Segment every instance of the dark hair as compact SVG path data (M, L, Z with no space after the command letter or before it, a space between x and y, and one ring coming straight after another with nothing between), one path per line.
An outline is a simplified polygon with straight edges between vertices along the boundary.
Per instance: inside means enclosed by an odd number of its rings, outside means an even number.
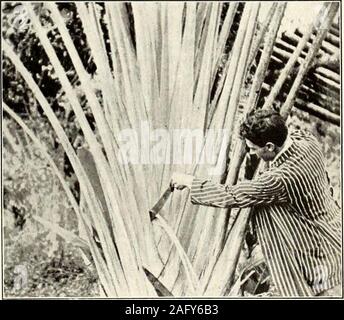
M253 143L261 147L265 146L267 142L271 142L280 147L281 147L287 138L288 130L284 120L278 112L272 109L265 110L259 109L260 110L255 110L249 113L244 121L240 127L240 133L241 137L249 140Z

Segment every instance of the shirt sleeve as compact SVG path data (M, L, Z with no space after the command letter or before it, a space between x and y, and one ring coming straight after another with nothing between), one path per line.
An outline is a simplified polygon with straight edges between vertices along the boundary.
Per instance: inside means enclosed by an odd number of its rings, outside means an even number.
M277 174L265 173L253 180L240 182L235 185L225 185L211 182L210 180L205 180L195 177L193 180L190 192L192 203L202 205L222 208L235 207L243 208L260 205L288 202L287 192L284 184L281 178Z

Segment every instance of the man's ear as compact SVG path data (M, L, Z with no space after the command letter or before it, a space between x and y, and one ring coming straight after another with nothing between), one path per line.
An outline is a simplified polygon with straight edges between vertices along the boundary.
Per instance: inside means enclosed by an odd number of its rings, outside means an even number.
M265 147L266 147L268 151L273 152L277 149L276 148L275 144L274 144L270 142L269 142L267 143L266 143Z

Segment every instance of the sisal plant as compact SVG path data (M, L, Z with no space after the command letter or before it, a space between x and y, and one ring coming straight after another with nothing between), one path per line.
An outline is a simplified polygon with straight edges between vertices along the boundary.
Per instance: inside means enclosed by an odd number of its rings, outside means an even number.
M82 232L76 235L38 216L37 221L78 246L87 259L95 265L103 292L107 297L153 297L158 295L189 296L222 296L235 295L243 279L236 272L251 209L218 209L191 205L187 191L174 193L155 221L150 221L149 210L170 182L171 174L176 171L206 177L216 167L221 169L211 176L214 181L235 184L244 168L245 144L238 136L236 124L251 110L257 107L261 91L267 93L262 108L271 107L286 81L291 81L290 88L281 101L281 115L288 117L299 89L305 86L304 80L325 39L331 39L332 24L339 7L339 3L325 3L315 20L293 46L288 46L288 54L273 83L267 82L266 75L276 59L277 35L288 3L274 2L264 22L258 22L261 3L175 2L134 2L130 3L106 2L101 7L96 3L75 2L75 6L94 62L97 68L95 76L91 76L84 65L58 5L54 3L44 3L52 22L50 27L43 25L31 3L22 3L30 17L30 24L46 53L67 100L75 115L88 147L83 154L77 154L41 89L7 39L2 39L4 55L10 60L25 81L50 122L71 163L79 182L82 196L82 205L77 202L46 148L29 127L4 103L4 111L18 123L46 157L61 183L78 218ZM150 161L142 161L142 154L137 154L140 163L125 162L120 137L124 130L139 130L143 124L152 129L163 129L170 133L170 144L160 145L159 149L146 155ZM175 137L172 132L179 128L201 131L205 142L195 153L194 162L185 164L174 162L171 150ZM47 35L52 29L59 34L79 79L78 88L69 78ZM95 120L97 130L91 129L80 100L80 90L85 98ZM208 144L212 145L213 162L198 164ZM134 149L139 150L146 141L146 136L135 140ZM226 132L225 145L221 135L213 139L207 133L211 132ZM287 78L297 62L299 66L293 79Z

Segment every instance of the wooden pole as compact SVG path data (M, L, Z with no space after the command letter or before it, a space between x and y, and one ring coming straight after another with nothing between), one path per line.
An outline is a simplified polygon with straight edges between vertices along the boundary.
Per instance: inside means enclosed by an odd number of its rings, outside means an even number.
M300 99L295 99L295 107L299 109L317 117L327 122L329 122L335 125L340 126L341 117L338 115L315 104L311 102L307 103Z
M299 88L304 77L309 68L311 63L319 49L324 38L331 24L333 19L337 12L339 7L339 3L332 3L329 9L329 12L325 20L322 24L314 41L313 45L310 49L304 62L301 66L296 78L285 102L280 111L281 115L286 119L290 112L298 89Z

